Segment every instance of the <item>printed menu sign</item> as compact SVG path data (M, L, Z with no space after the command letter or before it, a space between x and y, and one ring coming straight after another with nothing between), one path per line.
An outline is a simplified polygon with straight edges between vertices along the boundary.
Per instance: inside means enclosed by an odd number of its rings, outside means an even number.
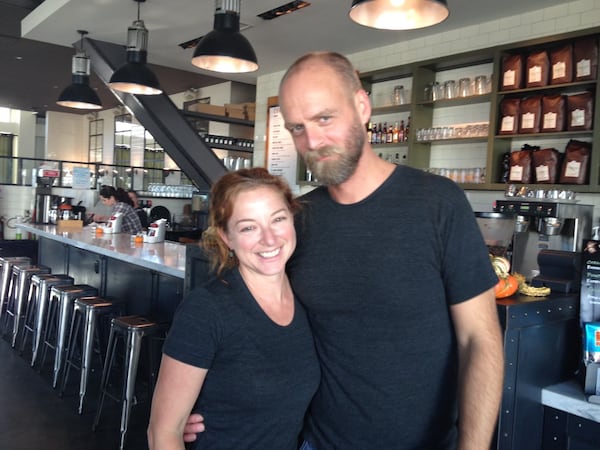
M297 190L296 182L297 172L297 155L291 135L284 127L284 122L279 105L269 106L267 146L267 169L271 174L280 176L284 178L293 190Z
M582 261L582 275L580 295L580 321L582 324L590 322L600 321L600 241L594 240L584 240L583 244Z

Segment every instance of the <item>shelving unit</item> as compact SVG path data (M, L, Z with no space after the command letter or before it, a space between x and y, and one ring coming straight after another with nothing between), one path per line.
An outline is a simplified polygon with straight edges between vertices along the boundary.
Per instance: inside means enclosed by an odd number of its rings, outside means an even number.
M600 90L598 86L598 75L595 80L502 91L499 82L502 70L503 55L519 53L526 55L535 51L550 50L588 36L600 40L600 27L591 29L448 56L364 73L360 75L365 89L372 95L372 121L393 123L401 117L411 117L411 127L407 142L373 145L373 150L377 153L405 152L404 163L424 170L434 166L438 160L455 164L454 168L466 168L465 164L480 164L485 171L485 183L462 184L463 189L484 190L505 190L506 184L500 182L502 171L502 157L504 153L520 149L524 142L533 145L550 143L562 153L569 139L577 139L594 143L589 164L589 183L582 185L537 185L547 189L555 188L572 190L578 192L600 192L600 152L596 143L600 141ZM533 134L498 134L500 101L505 98L521 98L533 95L572 94L588 90L594 95L594 112L592 129L587 131L544 132ZM441 83L450 79L458 81L461 77L473 78L481 75L492 76L491 93L433 101L424 99L425 88L436 81ZM488 122L488 136L419 140L415 139L417 130L469 122ZM410 90L407 104L391 106L391 96L394 85L402 85Z

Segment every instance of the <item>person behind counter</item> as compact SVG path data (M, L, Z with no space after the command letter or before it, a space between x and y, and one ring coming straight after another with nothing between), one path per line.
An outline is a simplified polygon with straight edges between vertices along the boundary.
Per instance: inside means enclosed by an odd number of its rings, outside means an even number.
M212 187L209 227L203 235L203 246L217 275L211 281L192 291L179 308L165 342L159 375L153 398L148 433L149 448L153 450L184 449L183 427L194 405L203 414L208 425L192 448L229 449L263 449L296 450L305 412L320 381L320 369L306 313L295 297L285 271L286 263L297 245L293 214L299 210L299 204L284 181L262 168L240 170L225 175Z
M134 190L130 190L127 192L129 197L133 203L133 207L137 214L139 218L143 229L147 229L149 225L149 220L148 215L144 209L140 206L137 192Z
M121 188L116 189L111 186L103 185L100 190L100 199L104 205L112 207L111 215L117 213L121 213L123 217L120 231L124 233L135 234L142 232L142 226L138 215L133 207L133 203L126 191ZM93 220L96 222L105 222L110 218L107 216L102 216L93 214Z

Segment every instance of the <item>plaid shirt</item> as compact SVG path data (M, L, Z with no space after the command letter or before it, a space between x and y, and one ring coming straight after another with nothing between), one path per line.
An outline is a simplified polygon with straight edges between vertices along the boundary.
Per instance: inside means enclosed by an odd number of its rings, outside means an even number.
M142 226L139 218L135 210L129 205L125 203L121 202L117 202L113 207L111 214L113 215L116 213L121 213L123 217L122 221L121 230L122 233L136 234L142 231Z

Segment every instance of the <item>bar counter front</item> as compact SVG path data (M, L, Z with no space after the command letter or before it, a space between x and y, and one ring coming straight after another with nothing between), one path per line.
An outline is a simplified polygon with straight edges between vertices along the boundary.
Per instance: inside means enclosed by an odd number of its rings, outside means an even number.
M79 231L60 232L55 225L18 224L22 230L36 235L39 241L38 256L39 264L50 267L53 273L64 273L73 277L76 284L87 284L97 288L100 296L125 301L128 314L150 315L163 320L170 320L183 295L186 259L186 245L167 241L160 243L135 243L131 235L124 233L107 233L97 236L94 227L85 227Z

